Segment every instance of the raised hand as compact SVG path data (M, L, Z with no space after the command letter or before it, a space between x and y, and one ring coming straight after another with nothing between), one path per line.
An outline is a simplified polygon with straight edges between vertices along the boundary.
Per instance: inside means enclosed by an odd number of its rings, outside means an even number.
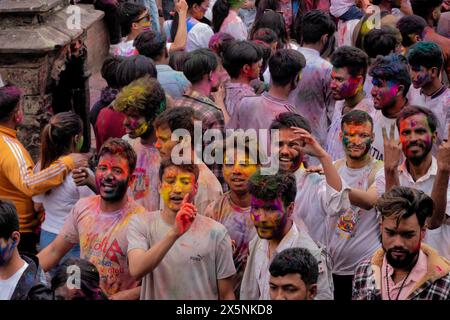
M175 7L176 12L181 13L187 14L188 9L188 5L186 1L184 0L180 0L176 2Z
M181 207L176 216L174 229L178 237L182 235L189 229L193 222L195 218L197 213L197 209L194 204L189 203L190 194L186 194L182 202Z
M439 146L437 156L437 160L438 168L447 172L450 172L450 124L448 124L448 133L447 138L443 140L442 144Z
M389 133L389 137L384 126L382 129L383 140L384 146L384 165L387 170L396 170L400 164L402 152L402 146L400 141L395 139L395 124L392 124Z
M320 145L317 141L309 132L304 129L296 127L291 127L294 133L297 137L296 138L299 142L299 146L298 148L300 152L319 158L319 159L328 155L324 149Z

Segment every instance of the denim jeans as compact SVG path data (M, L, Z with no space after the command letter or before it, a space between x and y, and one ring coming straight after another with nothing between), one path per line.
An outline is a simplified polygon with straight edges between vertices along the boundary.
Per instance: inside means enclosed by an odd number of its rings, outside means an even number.
M351 6L348 11L339 17L340 20L347 21L357 19L361 19L364 15L364 13L355 5Z
M42 250L50 244L57 236L57 234L53 233L43 230L41 230L39 247L40 245L40 251ZM80 247L77 243L61 260L60 263L69 258L80 258Z

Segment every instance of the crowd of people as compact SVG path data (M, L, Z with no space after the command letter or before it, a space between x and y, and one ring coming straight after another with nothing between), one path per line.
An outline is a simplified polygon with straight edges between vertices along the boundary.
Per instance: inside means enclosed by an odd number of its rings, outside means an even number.
M110 36L110 55L105 59L100 73L107 83L85 122L74 111L55 113L41 132L41 151L36 165L16 134L24 117L23 90L11 82L0 80L0 300L156 300L160 299L191 300L277 300L450 300L450 23L449 0L215 0L163 0L160 9L155 1L96 0L93 6L103 11ZM83 142L83 123L90 123L96 138L89 154L80 152Z

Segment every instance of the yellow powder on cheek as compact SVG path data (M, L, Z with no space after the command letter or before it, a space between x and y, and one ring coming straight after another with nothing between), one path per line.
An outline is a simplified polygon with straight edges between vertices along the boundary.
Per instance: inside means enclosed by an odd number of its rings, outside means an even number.
M169 203L170 191L171 193L172 189L170 185L166 183L163 182L161 188L160 193L163 200L166 205L170 208L171 206Z

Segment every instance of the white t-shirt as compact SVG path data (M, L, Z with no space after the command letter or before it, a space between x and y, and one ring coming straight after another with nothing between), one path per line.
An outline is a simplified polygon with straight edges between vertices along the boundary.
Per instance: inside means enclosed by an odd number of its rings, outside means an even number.
M9 278L5 280L0 280L0 300L10 300L22 275L28 266L28 265L29 264L24 261L24 263L22 267L15 273Z
M142 279L141 300L217 300L219 296L218 287L218 280L228 278L236 273L233 261L231 240L225 227L219 223L205 216L197 215L189 230L176 241L155 269ZM128 227L128 252L137 248L147 250L163 239L172 226L168 225L162 218L161 211L155 211L133 216Z
M197 165L199 169L198 186L198 190L194 200L194 203L197 209L200 214L204 214L207 206L214 201L219 199L223 195L223 191L222 186L215 175L213 173L203 162Z
M399 167L399 175L400 185L403 186L417 189L422 191L431 197L433 186L437 172L437 161L433 156L432 163L426 174L415 182L407 169L405 160ZM450 225L444 224L440 227L433 230L427 230L424 242L437 250L440 255L450 260ZM376 180L377 184L377 193L380 195L385 192L385 179ZM447 202L446 211L447 219L450 215L450 188L447 189Z
M214 33L210 26L206 24L201 22L195 21L195 23L188 32L187 34L186 51L188 52L193 51L197 49L204 48L208 48L209 41L211 37ZM164 22L163 28L167 35L170 35L170 31L172 23L172 19ZM170 39L171 43L175 39Z
M219 31L223 33L227 33L234 37L237 40L247 40L248 33L247 32L247 28L243 21L242 20L237 14L234 10L230 10L228 15L224 20Z
M394 136L397 141L399 138L398 129L396 123L396 118L388 118L384 116L380 110L376 110L373 120L374 124L374 140L372 144L371 151L371 156L378 160L383 160L384 152L384 144L382 132L382 128L385 127L387 136L389 137L389 133L391 129L392 124L395 124L395 131Z
M355 0L331 0L330 3L330 12L334 17L338 18L347 12L351 6L355 5Z
M371 258L373 254L380 246L379 235L380 237L379 221L375 209L367 210L352 205L347 209L336 212L332 212L328 219L329 230L328 251L333 262L333 273L340 275L353 275L358 264L363 260ZM363 190L368 190L369 177L373 167L377 160L373 160L373 164L357 169L353 169L343 165L338 170L340 176L347 187ZM384 169L381 165L376 173L374 183L379 179L384 180Z
M295 200L293 219L297 225L302 225L306 226L308 233L315 242L326 245L327 241L327 229L326 225L327 215L340 211L349 206L347 192L344 188L339 192L335 190L326 183L325 176L314 173L308 174L305 170L300 168L295 174L297 186L297 192Z
M32 198L34 202L42 203L45 210L45 219L41 226L43 230L56 234L59 234L59 232L71 211L71 210L78 200L95 194L89 187L85 186L77 187L73 181L72 172L65 179L62 184L52 189L49 193L37 195Z

